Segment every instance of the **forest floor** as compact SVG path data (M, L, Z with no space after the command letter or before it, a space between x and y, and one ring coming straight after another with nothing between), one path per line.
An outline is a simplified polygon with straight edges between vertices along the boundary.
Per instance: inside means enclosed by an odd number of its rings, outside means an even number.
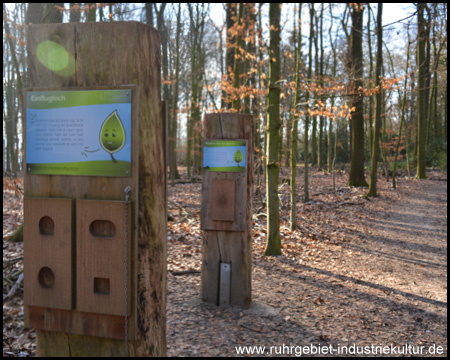
M303 174L298 175L298 230L291 232L289 228L289 184L280 189L281 212L282 256L264 257L266 218L263 214L253 219L253 241L252 304L248 309L236 307L220 307L200 301L201 242L200 217L201 183L179 183L169 186L167 344L167 356L306 355L351 355L430 356L447 356L447 176L437 171L428 171L428 181L403 177L398 180L397 189L383 179L378 180L379 197L368 200L362 197L368 189L347 187L348 173L339 173L336 178L337 192L332 192L332 175L314 170L310 177L311 202L303 203ZM35 332L23 327L23 309L22 292L20 288L13 297L3 302L3 356L35 356ZM22 220L21 199L4 190L3 199L3 294L7 293L20 273L23 261L22 245L4 240ZM255 198L254 211L261 207L260 199Z

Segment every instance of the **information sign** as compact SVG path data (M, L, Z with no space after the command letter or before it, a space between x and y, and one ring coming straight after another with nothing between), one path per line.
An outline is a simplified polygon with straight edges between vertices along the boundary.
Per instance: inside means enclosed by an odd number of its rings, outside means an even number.
M205 140L203 148L203 168L207 171L232 172L246 172L246 140Z
M26 96L26 169L29 174L54 175L109 176L131 176L131 157L132 89L109 89L107 90L66 90L44 91L27 91Z

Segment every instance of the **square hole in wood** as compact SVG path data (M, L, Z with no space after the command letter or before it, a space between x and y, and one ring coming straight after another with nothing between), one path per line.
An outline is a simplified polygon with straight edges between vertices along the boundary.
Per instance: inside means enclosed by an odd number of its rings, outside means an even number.
M107 278L94 278L94 293L96 294L109 295L110 293L110 280Z

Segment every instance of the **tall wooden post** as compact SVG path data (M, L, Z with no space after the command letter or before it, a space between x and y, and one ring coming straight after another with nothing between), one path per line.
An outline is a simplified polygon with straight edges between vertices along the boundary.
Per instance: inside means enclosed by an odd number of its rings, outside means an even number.
M209 171L208 167L203 166L202 193L202 212L201 216L203 233L202 258L202 278L201 297L205 301L220 305L224 304L237 305L247 307L251 302L251 286L252 256L251 245L253 162L253 117L249 115L229 113L223 114L206 114L204 120L204 137L205 141L230 140L241 140L246 143L245 166L245 172ZM234 159L238 166L243 159L238 155Z
M133 143L136 149L133 155L132 171L139 176L128 184L131 188L130 200L135 206L129 214L133 219L130 224L130 233L136 234L137 240L131 252L137 273L131 283L135 290L134 298L136 330L128 344L122 339L94 336L89 336L90 327L85 324L92 324L97 330L105 327L114 332L113 326L116 318L123 319L116 324L118 331L124 330L123 317L113 315L105 319L95 318L95 308L79 311L76 306L84 301L75 298L73 310L43 309L46 319L44 328L58 316L60 321L56 325L73 331L37 330L38 356L164 356L166 352L166 201L164 149L164 131L161 110L160 38L157 30L137 22L107 22L35 25L28 28L28 60L29 82L32 88L60 88L84 87L91 89L124 85L134 85L133 112L137 118L138 125L133 131ZM112 208L98 206L95 210L83 211L89 199L102 200L123 201L126 178L52 175L35 175L25 173L25 198L66 198L66 202L58 203L61 209L67 209L66 215L69 228L76 222L69 218L88 216L90 211L98 215ZM97 279L98 294L110 286L102 279ZM71 261L78 265L84 253L79 251ZM76 281L72 278L75 293L79 290ZM61 212L56 211L55 216L62 216ZM33 240L25 237L24 241L29 242ZM31 322L40 320L27 318ZM69 298L63 305L71 302ZM91 313L84 311L90 309Z

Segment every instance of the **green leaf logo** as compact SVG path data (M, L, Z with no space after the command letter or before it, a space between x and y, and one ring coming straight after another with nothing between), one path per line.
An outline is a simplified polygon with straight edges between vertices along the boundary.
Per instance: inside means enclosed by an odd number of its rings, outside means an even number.
M103 123L100 132L100 143L103 149L109 153L110 153L113 162L116 163L117 161L112 154L122 149L123 145L124 147L126 137L124 128L122 123L117 113L117 109L109 115Z
M243 160L243 155L240 149L238 149L234 155L234 160L237 164L239 167L239 162L240 164Z

